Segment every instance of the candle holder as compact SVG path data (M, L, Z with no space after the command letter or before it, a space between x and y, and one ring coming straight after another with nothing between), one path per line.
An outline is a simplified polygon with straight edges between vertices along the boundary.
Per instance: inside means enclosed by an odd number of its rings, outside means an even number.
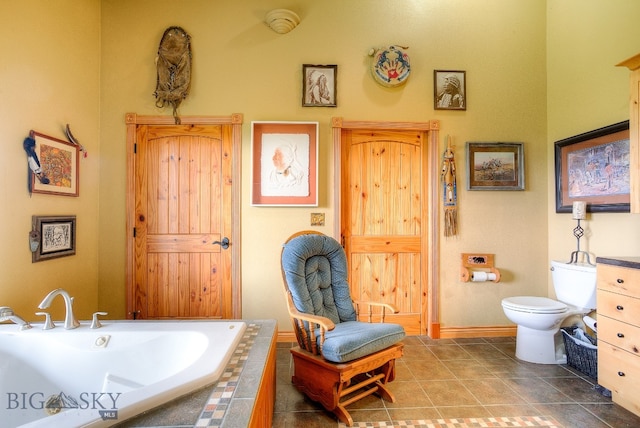
M578 258L581 253L584 254L586 261L589 265L593 265L590 260L590 256L588 252L582 251L580 249L580 240L583 235L584 237L584 230L580 225L581 220L586 219L586 202L577 201L573 203L573 219L577 219L577 226L573 230L573 234L576 238L577 244L577 250L571 253L571 260L568 262L569 264L578 263Z

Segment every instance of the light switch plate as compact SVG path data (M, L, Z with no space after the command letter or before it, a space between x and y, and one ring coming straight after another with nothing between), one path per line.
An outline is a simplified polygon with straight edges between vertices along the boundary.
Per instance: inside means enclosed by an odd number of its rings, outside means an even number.
M325 224L325 214L323 213L311 213L311 226L324 226Z

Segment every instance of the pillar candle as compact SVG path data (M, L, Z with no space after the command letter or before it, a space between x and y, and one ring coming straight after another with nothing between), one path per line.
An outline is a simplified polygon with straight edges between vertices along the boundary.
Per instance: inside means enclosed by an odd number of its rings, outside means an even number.
M573 209L572 213L573 215L573 219L579 220L583 220L586 219L586 202L582 201L574 201L573 204Z

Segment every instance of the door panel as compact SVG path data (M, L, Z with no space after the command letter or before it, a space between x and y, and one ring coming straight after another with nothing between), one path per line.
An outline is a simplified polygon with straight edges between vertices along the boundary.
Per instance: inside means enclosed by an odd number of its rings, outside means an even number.
M226 150L232 143L224 138L230 136L223 125L206 126L176 125L160 126L140 125L137 130L135 173L135 308L140 318L230 318L232 314L230 298L231 276L226 270L231 266L231 252L214 243L230 235L231 215L231 192L224 191L226 177L230 176L231 159Z
M350 267L349 280L354 300L377 301L394 304L401 311L388 319L402 324L408 334L423 334L425 330L422 321L426 297L424 280L426 265L422 252L424 235L423 224L424 183L422 175L424 133L412 131L344 130L341 137L342 145L342 179L345 192L341 197L344 215L343 240Z

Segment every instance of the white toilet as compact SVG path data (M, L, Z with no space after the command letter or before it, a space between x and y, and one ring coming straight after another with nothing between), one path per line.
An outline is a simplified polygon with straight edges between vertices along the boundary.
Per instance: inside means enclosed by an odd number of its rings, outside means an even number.
M506 298L502 300L502 305L505 315L517 325L516 350L516 357L521 360L534 363L545 364L565 363L566 359L562 352L556 353L556 343L562 343L562 338L557 334L563 321L573 315L585 315L596 308L596 266L584 263L575 263L571 264L552 260L551 265L553 284L558 301L546 297L520 296Z

